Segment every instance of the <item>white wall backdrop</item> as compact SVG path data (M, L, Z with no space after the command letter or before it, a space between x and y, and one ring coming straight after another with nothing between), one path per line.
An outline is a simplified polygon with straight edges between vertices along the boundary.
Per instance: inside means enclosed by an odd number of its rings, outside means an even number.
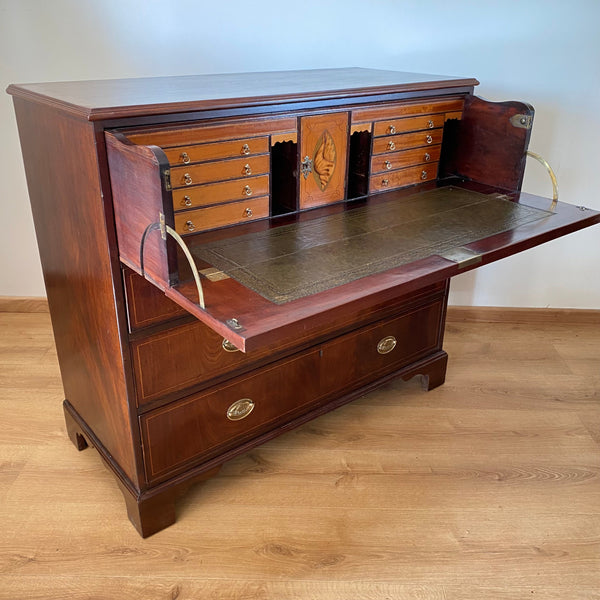
M595 178L600 172L600 34L600 4L599 0L443 1L358 0L285 2L281 0L210 2L183 0L0 0L0 87L4 90L9 83L224 72L357 66L475 77L481 81L476 93L491 100L526 100L537 108L531 147L545 156L557 173L562 200L600 209L600 199ZM451 304L600 308L600 227L596 226L453 279ZM45 296L11 100L5 93L0 97L0 208L2 220L0 239L0 296ZM523 189L548 196L552 189L543 168L533 161L528 167Z

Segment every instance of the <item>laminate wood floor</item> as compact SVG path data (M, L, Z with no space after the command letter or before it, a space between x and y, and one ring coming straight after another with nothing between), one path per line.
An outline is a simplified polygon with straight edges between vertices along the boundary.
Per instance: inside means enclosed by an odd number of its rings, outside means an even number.
M179 502L177 524L143 541L128 522L121 493L93 449L78 453L66 437L61 407L62 391L48 314L0 313L0 396L2 420L0 431L0 598L5 599L299 599L411 599L453 600L533 598L572 600L600 598L600 333L598 325L549 323L448 323L445 346L450 356L447 384L429 393L422 392L418 380L395 382L226 464L218 476L195 488Z

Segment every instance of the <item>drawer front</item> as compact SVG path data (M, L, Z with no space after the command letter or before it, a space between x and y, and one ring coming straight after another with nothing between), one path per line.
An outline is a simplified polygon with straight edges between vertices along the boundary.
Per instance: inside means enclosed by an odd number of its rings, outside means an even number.
M437 177L438 163L429 163L426 164L399 170L378 174L373 176L370 181L370 193L374 193L387 191L398 188L425 182L433 180Z
M159 409L141 417L140 421L148 481L153 481L170 476L183 468L207 459L288 421L302 412L304 407L316 402L320 397L319 380L319 351L315 350L299 357L285 360L237 379L230 383Z
M124 274L129 330L133 331L189 314L184 309L169 299L155 286L136 273L125 267Z
M218 334L201 322L194 322L162 332L142 340L131 342L131 353L136 385L137 404L141 406L168 394L172 394L210 380L261 359L269 352L265 351L248 354L237 351L227 351L224 347L224 339Z
M171 183L174 189L193 185L238 178L247 178L253 175L268 174L270 166L270 159L269 155L262 155L252 157L209 162L201 164L184 167L171 168Z
M443 127L445 118L443 114L427 115L415 117L404 118L375 122L374 127L374 136L378 137L388 135L392 135L400 133L438 128Z
M322 381L324 389L330 392L360 387L380 377L393 372L441 348L442 319L444 304L444 300L440 299L424 307L419 308L404 315L360 330L341 337L323 346Z
M352 123L380 120L395 119L402 117L440 113L460 113L463 108L463 98L453 98L455 99L434 100L426 103L418 102L407 102L383 104L359 108L352 111Z
M430 146L441 144L442 141L443 129L434 129L429 131L409 133L400 135L382 137L374 139L373 144L373 154L379 154L389 152L395 150L399 151L414 148Z
M371 161L371 173L383 173L390 171L415 165L439 161L441 146L437 145L431 147L414 149L398 152L393 152L373 157Z
M174 190L173 195L174 210L203 206L267 195L269 194L269 175L253 177L219 183L209 184Z
M175 213L175 230L181 235L222 227L263 218L269 217L269 196L236 202L232 202L200 209L180 212Z
M259 154L265 154L269 152L269 137L265 137L247 138L233 141L209 143L171 148L163 149L170 163L174 167L192 163L208 161L227 158L232 158L248 156Z

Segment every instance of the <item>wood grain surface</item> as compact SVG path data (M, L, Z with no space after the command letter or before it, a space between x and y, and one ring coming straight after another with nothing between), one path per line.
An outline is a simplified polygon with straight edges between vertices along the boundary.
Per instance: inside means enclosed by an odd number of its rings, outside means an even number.
M178 599L217 598L337 600L341 598L447 600L544 598L577 600L600 599L600 334L587 323L448 323L444 342L451 362L445 385L425 394L417 381L397 381L227 463L219 475L191 490L177 505L178 523L143 541L124 516L122 494L94 451L77 452L67 438L62 415L62 389L48 314L1 313L0 318L0 391L4 423L0 433L0 599Z

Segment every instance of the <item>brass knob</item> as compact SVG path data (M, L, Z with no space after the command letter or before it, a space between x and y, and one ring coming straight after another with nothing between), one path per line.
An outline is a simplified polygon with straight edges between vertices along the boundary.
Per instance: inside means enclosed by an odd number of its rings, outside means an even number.
M431 144L433 140L432 136L427 134L426 139L427 144Z
M183 163L186 164L190 163L191 160L189 156L186 152L182 152L180 156Z
M432 120L428 120L427 124L428 128L433 128L434 126L434 122Z
M395 145L394 141L389 141L388 144L388 149L390 150L394 150L396 149L396 145Z
M430 154L426 152L424 156L424 158L425 162L429 162L431 159L431 158Z
M243 174L247 176L252 174L252 172L251 168L249 164L246 164L243 169Z
M392 133L392 135L396 133L396 129L394 125L390 125L388 130L391 135Z
M253 212L252 212L251 208L246 208L244 212L244 216L247 217L251 217L253 216Z
M428 176L427 171L423 170L421 174L421 178L422 180L426 180Z
M394 350L397 344L397 339L393 336L387 336L382 338L377 345L377 352L380 354L387 354Z
M246 185L243 190L243 193L247 196L251 196L252 194L252 189L249 187L251 186Z
M228 339L224 338L222 342L222 348L227 352L238 352L239 350L233 343L228 340Z
M193 182L191 175L189 173L185 173L183 177L183 182L184 180L185 185L191 185Z
M251 151L250 152L250 148L248 144L245 144L242 146L241 153L245 155L249 155Z
M186 230L191 232L195 230L195 226L191 220L187 220L189 221L186 221L185 226Z
M383 187L387 187L389 184L389 179L385 178L384 178L381 183L381 184Z
M185 195L181 202L181 204L187 207L193 206L192 205L192 201L190 197L186 195Z
M384 161L384 165L387 170L391 170L392 168L392 164L389 160L385 160L387 161Z
M255 403L251 399L247 398L243 398L233 403L228 409L226 415L228 419L232 421L236 421L241 420L249 416L255 407Z

